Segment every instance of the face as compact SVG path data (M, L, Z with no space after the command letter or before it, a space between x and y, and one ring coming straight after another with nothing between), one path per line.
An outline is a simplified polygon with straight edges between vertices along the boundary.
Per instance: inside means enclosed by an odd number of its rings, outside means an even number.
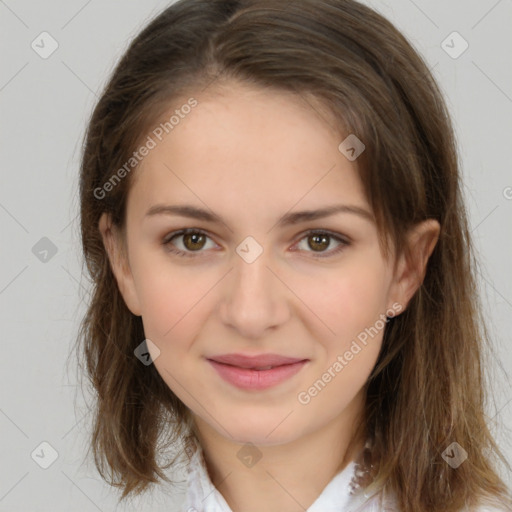
M146 338L151 340L155 366L162 378L198 420L233 441L268 445L282 443L313 433L337 419L354 414L362 404L362 389L379 355L386 316L397 315L405 304L407 287L380 250L377 230L355 166L337 149L342 140L316 111L291 94L252 89L237 84L198 99L198 104L142 161L128 197L126 225L127 264L113 267L129 310L142 317ZM319 216L298 214L338 207L334 214ZM104 218L100 229L106 234ZM189 208L176 213L173 208Z

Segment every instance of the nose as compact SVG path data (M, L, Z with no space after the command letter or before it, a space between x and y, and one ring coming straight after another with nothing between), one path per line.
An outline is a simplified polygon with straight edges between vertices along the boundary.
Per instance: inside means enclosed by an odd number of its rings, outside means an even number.
M252 263L235 252L233 259L234 268L228 275L220 309L221 317L225 325L237 330L240 335L248 339L255 339L260 338L266 334L268 330L274 330L288 320L290 315L290 306L288 302L290 291L280 278L270 259L268 251L264 250Z

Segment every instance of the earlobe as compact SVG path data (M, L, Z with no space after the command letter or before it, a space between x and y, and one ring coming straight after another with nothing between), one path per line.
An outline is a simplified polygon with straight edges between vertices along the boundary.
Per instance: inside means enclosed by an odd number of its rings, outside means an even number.
M134 315L141 316L141 310L133 277L120 233L117 227L113 225L110 215L104 212L101 217L98 225L103 241L104 246L109 260L112 271L116 279L117 284L121 294L128 308Z
M408 255L406 251L400 255L400 259L396 267L395 278L395 291L394 296L396 301L402 305L402 312L406 309L409 302L423 282L426 272L428 261L438 241L440 230L440 224L434 219L427 219L414 227L409 233L407 241L408 245Z

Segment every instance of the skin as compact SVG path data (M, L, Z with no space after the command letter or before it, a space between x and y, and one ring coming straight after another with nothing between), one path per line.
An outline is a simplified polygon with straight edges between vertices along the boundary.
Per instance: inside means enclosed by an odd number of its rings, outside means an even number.
M337 149L342 139L316 110L292 94L252 88L236 83L196 97L199 104L142 162L128 196L126 231L121 234L104 214L99 225L121 293L133 314L142 316L146 336L161 350L154 363L163 380L189 408L196 425L210 476L233 511L298 511L309 507L336 473L358 454L364 440L353 428L364 407L364 385L379 355L383 331L372 337L357 355L307 404L299 403L297 394L310 388L362 332L398 304L403 310L423 279L425 266L438 238L439 226L433 219L423 222L410 232L411 260L382 255L374 221L349 212L279 228L276 221L288 211L311 210L334 204L353 205L372 213L357 173L357 161L351 162ZM310 360L298 374L275 387L260 391L243 391L222 380L205 358L233 352L249 354L274 353ZM151 206L189 204L217 213L225 222L217 223L164 214L145 216ZM196 255L184 258L170 252L163 243L168 235L183 228L197 228L208 235L198 242L180 235L167 244ZM263 248L263 253L250 264L238 255L235 248L249 235ZM241 447L250 441L262 456L256 465L247 468L236 455ZM328 230L351 242L347 246L333 238L318 242L306 232L312 229Z

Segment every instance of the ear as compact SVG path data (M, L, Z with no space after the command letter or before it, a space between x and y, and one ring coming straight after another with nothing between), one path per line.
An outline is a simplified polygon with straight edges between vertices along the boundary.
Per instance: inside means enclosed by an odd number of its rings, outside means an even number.
M440 231L440 224L434 219L428 219L412 227L407 236L407 247L399 257L395 267L394 281L392 287L392 291L390 295L394 301L401 305L403 312L407 307L409 302L424 280L428 260L431 255L438 240Z
M111 217L108 213L103 213L99 222L99 229L102 236L104 246L107 253L112 271L115 277L121 294L128 308L134 315L141 316L141 310L139 301L128 259L125 243L122 234L117 226L113 225Z

